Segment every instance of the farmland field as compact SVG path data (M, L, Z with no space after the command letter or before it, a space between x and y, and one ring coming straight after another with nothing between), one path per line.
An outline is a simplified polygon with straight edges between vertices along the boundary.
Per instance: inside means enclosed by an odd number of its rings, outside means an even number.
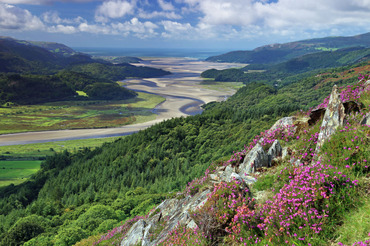
M113 127L136 123L141 123L155 119L156 115L151 111L155 106L163 101L163 97L151 94L143 93L139 93L138 97L133 99L117 101L68 101L48 103L37 105L29 105L5 107L0 108L0 134L15 133L19 132L67 129L98 128Z
M0 187L8 185L13 183L15 185L23 182L27 180L27 178L38 171L40 167L41 161L0 161Z

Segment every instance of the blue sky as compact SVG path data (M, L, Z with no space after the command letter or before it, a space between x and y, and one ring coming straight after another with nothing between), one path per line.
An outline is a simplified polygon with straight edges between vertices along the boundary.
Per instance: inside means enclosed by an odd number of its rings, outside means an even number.
M60 42L72 46L137 48L141 47L219 49L227 50L250 49L266 44L286 42L317 37L334 36L348 36L370 32L370 0L214 0L0 0L0 36L11 36L19 39Z

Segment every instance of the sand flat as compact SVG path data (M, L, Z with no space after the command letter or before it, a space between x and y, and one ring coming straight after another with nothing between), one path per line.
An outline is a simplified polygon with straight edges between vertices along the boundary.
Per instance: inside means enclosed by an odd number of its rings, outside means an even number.
M184 116L188 116L189 112L183 112L184 107L191 111L198 111L200 105L206 103L213 101L220 101L229 96L235 93L235 90L218 91L204 88L200 85L201 80L200 73L210 68L223 69L233 67L244 66L247 64L223 63L214 63L182 58L144 58L143 63L133 65L147 66L164 69L171 72L172 74L159 78L129 79L125 80L126 87L130 89L143 91L160 95L166 98L166 101L157 106L155 110L157 114L156 119L148 122L113 128L89 129L64 130L54 131L32 132L0 135L0 146L20 144L35 143L88 138L94 138L127 135L142 130L152 125L171 118Z

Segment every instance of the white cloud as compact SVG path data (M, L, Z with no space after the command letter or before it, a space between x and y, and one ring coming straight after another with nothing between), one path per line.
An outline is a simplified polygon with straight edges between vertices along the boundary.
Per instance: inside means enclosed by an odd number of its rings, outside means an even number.
M59 16L58 12L54 11L50 11L46 12L41 15L42 19L45 23L58 24L64 23L67 24L78 24L83 22L87 22L83 18L79 16L73 19L64 19Z
M21 4L38 5L47 4L51 4L55 2L59 2L80 3L98 1L104 1L102 0L0 0L0 3L15 4Z
M87 23L82 23L78 26L78 30L81 32L84 32L98 34L112 34L112 30L110 26L104 25L99 25L91 24L91 25Z
M174 12L170 11L172 12L160 11L146 12L143 10L139 10L138 17L146 19L150 19L154 18L163 17L169 19L181 19L182 17Z
M193 39L198 37L196 28L192 27L190 23L182 23L166 20L161 22L162 25L164 29L164 31L161 35L166 38L183 39Z
M78 29L76 27L68 25L60 25L59 23L59 25L48 27L47 31L53 33L57 33L72 34L78 32Z
M122 23L115 23L111 25L113 29L116 34L120 34L126 36L130 35L131 34L139 38L143 39L156 36L157 34L155 30L159 27L157 25L153 23L148 21L144 22L140 22L136 17L134 18L133 18L129 21Z
M171 2L167 2L164 0L157 0L160 7L165 11L173 11L175 9Z
M44 25L41 20L37 17L32 15L29 11L15 6L13 5L4 4L0 4L0 29L24 30L40 30L44 29Z
M190 13L192 11L199 13L199 21L196 27L206 26L209 33L217 32L219 37L226 37L228 32L230 36L238 35L239 38L244 37L250 37L254 35L259 35L266 36L271 34L275 35L288 36L306 35L309 33L324 33L323 36L327 36L332 30L336 30L337 35L345 34L344 30L356 27L361 27L364 29L370 25L369 11L370 9L370 0L324 0L281 0L270 2L262 0L181 0L188 5L184 8L184 12ZM262 29L257 32L252 31ZM227 26L229 30L225 29Z
M110 0L109 1L105 1L102 5L98 6L97 11L96 9L95 17L96 21L101 22L107 22L111 18L120 18L128 14L132 14L135 6L136 5L135 1L130 2L122 0Z

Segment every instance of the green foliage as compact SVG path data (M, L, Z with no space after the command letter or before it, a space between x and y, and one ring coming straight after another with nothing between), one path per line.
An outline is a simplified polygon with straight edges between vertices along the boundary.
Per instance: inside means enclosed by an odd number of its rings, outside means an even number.
M123 80L127 77L140 77L144 78L149 77L156 77L170 74L164 70L147 67L137 67L126 63L116 64L115 65L111 64L104 64L94 62L96 63L82 64L73 66L68 68L73 71L86 74L95 78L108 80L115 81Z
M74 244L84 238L88 236L87 232L81 228L79 227L71 227L67 228L64 228L60 231L59 232L55 239L55 245L58 246L70 246Z
M69 87L63 82L59 79L55 77L51 76L37 75L15 75L17 74L10 75L0 74L0 103L12 102L20 104L34 104L42 102L61 100L69 99L76 95L76 92Z
M118 84L114 83L96 83L88 85L84 88L84 90L89 97L92 98L100 100L119 100L128 99L137 96L137 93L120 86Z
M332 37L313 39L305 40L282 44L276 44L259 47L251 51L235 51L220 55L207 58L207 61L220 62L230 62L266 64L269 63L280 63L306 54L318 52L322 50L327 50L334 51L339 48L345 48L357 46L365 47L369 47L370 36L368 32L364 34L350 37Z
M49 222L44 218L40 216L32 215L27 217L19 219L10 229L4 236L0 244L1 245L21 245L31 239L44 232L47 227L49 226Z

